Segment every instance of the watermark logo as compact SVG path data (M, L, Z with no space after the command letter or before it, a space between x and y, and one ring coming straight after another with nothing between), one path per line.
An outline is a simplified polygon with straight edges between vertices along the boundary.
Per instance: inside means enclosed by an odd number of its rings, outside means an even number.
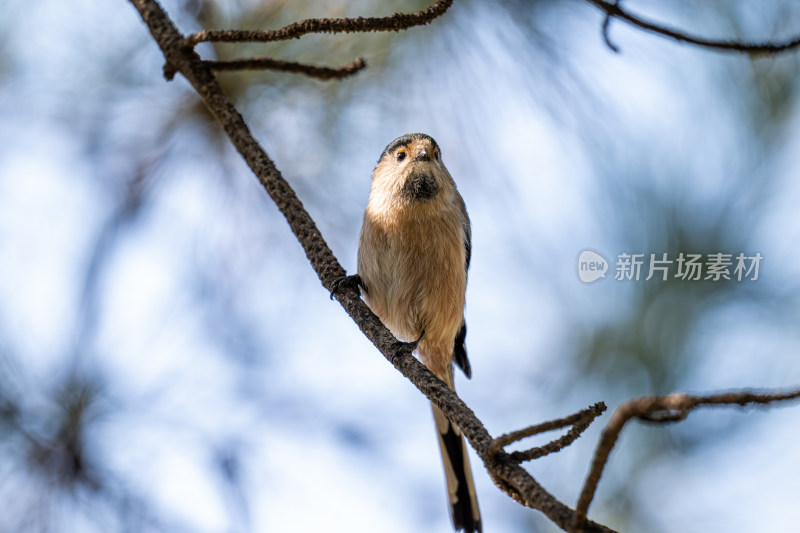
M591 250L583 250L580 254L578 260L578 275L581 281L585 283L590 283L605 277L608 269L608 263L604 257L597 253Z
M759 270L763 257L758 251L754 255L719 253L698 254L681 252L675 256L671 256L667 253L631 253L623 252L616 256L614 280L621 281L648 281L654 278L664 281L671 279L690 281L756 281L759 277ZM608 263L602 255L590 250L584 250L580 254L578 261L578 276L586 284L605 277L609 267Z

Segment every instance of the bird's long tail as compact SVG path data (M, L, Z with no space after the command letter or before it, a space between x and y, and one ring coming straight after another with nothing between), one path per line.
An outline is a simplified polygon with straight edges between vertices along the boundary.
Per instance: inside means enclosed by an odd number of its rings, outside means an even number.
M432 404L433 413L436 426L437 436L441 452L447 486L451 519L456 530L462 530L468 533L481 532L481 519L471 470L465 442L460 430L449 421L438 407Z
M478 533L482 532L480 514L471 470L465 442L460 429L451 423L439 408L432 404L433 416L444 469L451 519L456 530L462 530L468 533ZM454 390L453 364L453 345L428 343L423 339L418 351L423 363L438 377Z

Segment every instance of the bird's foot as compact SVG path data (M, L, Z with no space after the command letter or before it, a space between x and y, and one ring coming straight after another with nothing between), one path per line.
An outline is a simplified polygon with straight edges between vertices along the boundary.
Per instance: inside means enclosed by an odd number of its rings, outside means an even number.
M338 278L332 282L330 290L330 297L331 299L342 290L355 290L360 295L361 288L364 288L366 293L366 288L363 284L361 277L357 274L352 275L348 275Z
M410 342L399 342L391 358L392 365L397 357L401 355L411 354L418 346L425 334L424 329L417 340Z

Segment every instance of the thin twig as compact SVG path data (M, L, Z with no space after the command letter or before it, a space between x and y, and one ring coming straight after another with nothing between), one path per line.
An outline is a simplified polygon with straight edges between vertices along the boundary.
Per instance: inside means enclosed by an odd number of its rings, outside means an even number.
M632 417L654 422L672 422L686 418L691 410L701 406L737 405L742 406L753 404L764 405L774 402L791 400L800 398L800 390L782 393L731 392L705 396L698 396L682 393L675 393L664 396L655 396L636 398L626 401L616 409L603 432L596 448L594 457L576 507L575 520L575 531L580 531L595 493L604 468L624 426Z
M204 65L215 71L258 70L276 70L286 72L302 74L323 80L340 79L353 75L366 67L366 61L362 58L358 58L341 67L334 68L317 66L263 57L225 61L203 61Z
M620 52L619 48L611 41L609 33L609 29L611 20L611 14L607 12L602 25L602 35L605 43L613 52L618 53ZM614 6L619 6L619 0L614 0Z
M489 449L489 453L496 453L501 449L510 444L529 437L568 426L574 426L588 420L586 427L598 416L607 409L603 402L599 402L590 407L563 418L545 422L502 435L494 439L490 445Z
M510 454L512 459L518 462L534 460L559 451L573 443L591 424L595 419L606 410L605 404L601 402L577 414L580 415L572 424L572 428L565 434L559 438L539 447L535 447L524 451L515 451Z
M425 25L443 14L452 4L453 0L439 0L429 8L413 13L398 13L385 17L331 18L323 18L307 19L293 23L276 30L202 30L187 37L185 41L187 46L194 47L197 43L209 41L222 42L271 42L287 40L297 38L310 33L345 33L391 31L398 31L421 25Z
M715 50L761 54L777 53L787 51L800 46L800 36L781 42L749 42L730 40L716 40L692 35L642 18L627 11L618 5L618 3L605 0L585 0L607 13L603 27L603 34L607 44L616 51L616 47L607 38L607 27L609 18L617 18L646 31L658 34L679 41Z

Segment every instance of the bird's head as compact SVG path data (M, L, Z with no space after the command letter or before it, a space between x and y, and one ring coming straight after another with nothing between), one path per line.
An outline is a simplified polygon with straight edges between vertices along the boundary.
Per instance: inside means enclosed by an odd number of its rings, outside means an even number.
M454 187L453 181L442 161L439 147L435 140L428 135L420 133L412 133L401 136L390 143L383 152L373 173L373 187L404 203L413 203L424 202L435 199L441 192Z

